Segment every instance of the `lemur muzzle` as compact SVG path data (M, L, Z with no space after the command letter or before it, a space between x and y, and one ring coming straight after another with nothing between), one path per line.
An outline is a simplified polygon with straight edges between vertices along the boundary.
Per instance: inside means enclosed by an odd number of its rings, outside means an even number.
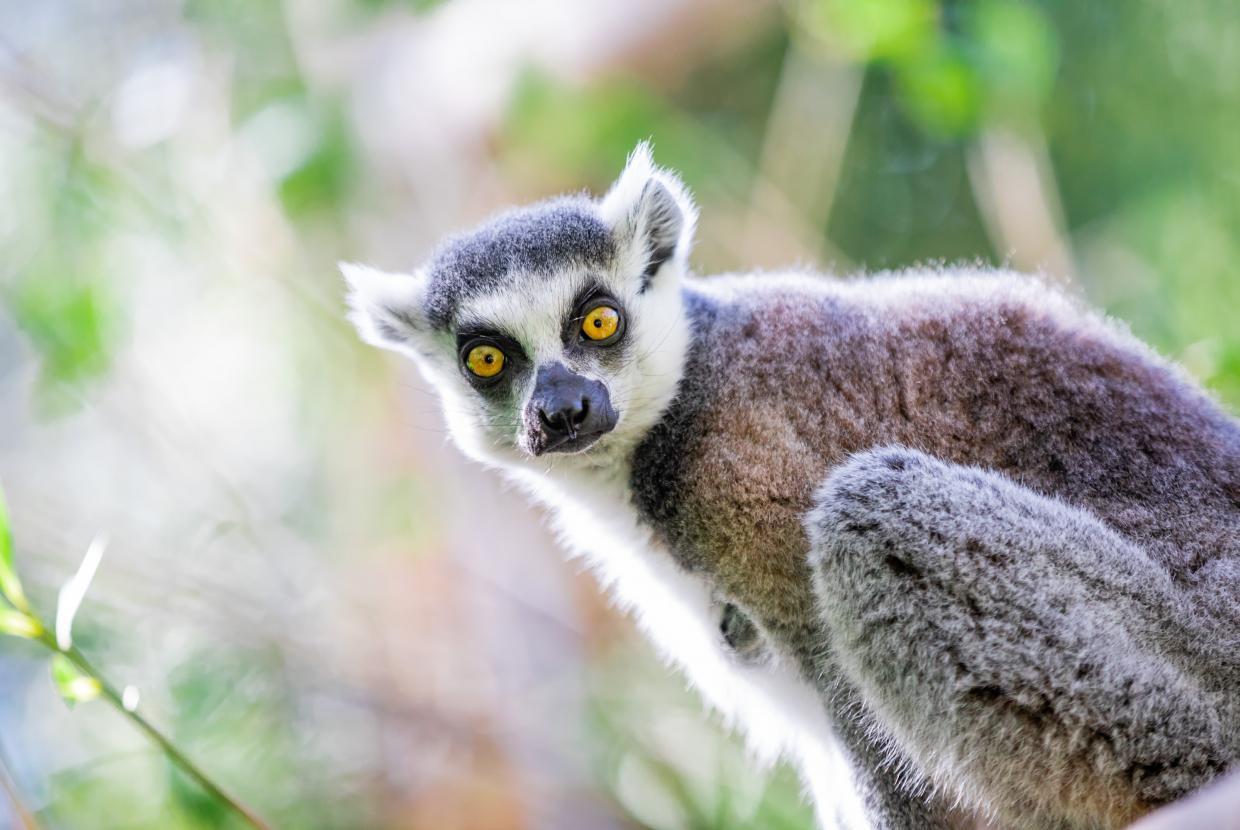
M536 455L554 451L569 452L583 449L616 426L618 416L611 404L608 389L603 383L572 372L560 362L542 365L536 374L535 387L527 409L527 422L535 433L531 446Z

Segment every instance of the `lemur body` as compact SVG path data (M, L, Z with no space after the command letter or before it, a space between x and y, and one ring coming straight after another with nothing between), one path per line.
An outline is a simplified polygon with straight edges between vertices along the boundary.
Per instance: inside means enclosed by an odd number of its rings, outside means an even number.
M694 212L680 184L640 150L605 200L562 200L515 213L449 244L419 275L400 277L349 266L356 320L368 340L410 354L440 391L452 434L468 455L500 468L548 505L571 547L583 553L656 643L766 755L785 751L799 763L826 827L941 828L979 814L1015 828L1114 828L1208 781L1240 757L1240 426L1181 374L1134 339L1033 280L986 273L910 274L847 282L803 275L696 278L684 276Z
M849 282L797 277L725 278L687 285L686 298L694 334L678 399L636 453L631 479L635 503L685 570L705 574L812 678L851 677L834 689L837 728L849 729L849 710L877 707L879 746L856 734L854 752L911 756L910 776L953 782L947 791L1008 792L1007 821L1043 814L1114 827L1208 779L1240 754L1240 430L1214 404L1139 343L1035 282L1007 275L905 275ZM989 723L991 747L958 747L920 734L947 717ZM1061 551L1064 520L1095 524L1097 543L1076 552ZM1147 696L1140 719L1126 712L1122 698L1137 687ZM933 819L903 804L907 826L932 826ZM1117 721L1126 720L1125 746L1110 759ZM978 496L947 496L955 476ZM1087 568L1099 570L1079 585L1056 585ZM1023 545L1007 538L1023 523L1032 535ZM1132 649L1146 649L1145 663L1131 665ZM1004 528L1003 507L1020 515Z

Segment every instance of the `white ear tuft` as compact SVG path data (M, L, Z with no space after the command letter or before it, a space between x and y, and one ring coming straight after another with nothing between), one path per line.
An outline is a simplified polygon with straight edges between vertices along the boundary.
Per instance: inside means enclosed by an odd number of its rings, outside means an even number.
M349 287L348 302L350 310L348 316L365 342L385 348L396 349L408 346L412 337L425 328L421 302L425 281L423 275L391 273L354 263L340 262L339 267Z
M636 205L645 186L654 176L656 172L650 144L644 141L638 144L630 154L623 171L603 199L600 208L604 220L612 227L617 227L628 218Z
M605 222L612 227L622 248L626 248L637 264L645 287L668 260L685 267L697 218L697 210L683 182L673 172L655 166L649 142L640 142L630 155L623 172L600 203L600 212Z

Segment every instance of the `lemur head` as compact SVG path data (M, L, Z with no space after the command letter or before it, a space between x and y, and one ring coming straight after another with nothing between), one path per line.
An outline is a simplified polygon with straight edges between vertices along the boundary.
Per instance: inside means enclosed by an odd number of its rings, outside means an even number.
M620 177L603 198L563 197L503 213L475 230L446 240L425 266L410 274L389 274L359 265L341 265L350 287L351 318L367 342L410 355L440 394L451 433L465 452L481 460L502 463L601 465L628 451L656 421L676 391L689 335L679 292L697 212L679 178L655 165L644 143L635 149Z

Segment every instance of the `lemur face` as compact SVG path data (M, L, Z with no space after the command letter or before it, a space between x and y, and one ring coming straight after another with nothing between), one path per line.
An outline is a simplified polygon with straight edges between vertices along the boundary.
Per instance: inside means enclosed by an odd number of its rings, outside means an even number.
M357 265L341 265L351 288L352 318L367 341L411 356L439 392L454 440L470 455L485 461L540 465L605 463L631 448L654 423L675 392L688 338L679 289L696 212L682 185L672 174L654 167L647 146L640 145L622 175L603 200L569 196L504 213L474 231L447 240L424 267L411 275L387 274Z

